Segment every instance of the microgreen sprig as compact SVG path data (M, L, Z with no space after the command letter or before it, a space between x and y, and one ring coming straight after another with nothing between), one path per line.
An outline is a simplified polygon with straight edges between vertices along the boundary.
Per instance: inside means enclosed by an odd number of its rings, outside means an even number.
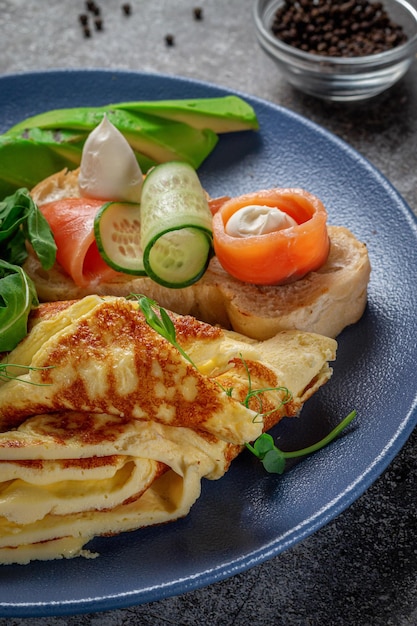
M267 416L268 415L276 410L275 408L267 412L263 412L263 407L262 394L271 391L281 391L285 394L281 401L281 405L285 405L292 400L292 393L285 387L269 387L254 389L252 387L252 381L250 371L241 353L240 357L246 370L248 381L248 391L245 398L242 403L248 409L251 398L256 398L259 404L259 408L257 415ZM233 387L229 395L231 396Z
M283 474L287 459L296 458L314 453L327 445L337 437L351 422L356 416L357 412L355 410L350 413L325 437L318 442L305 448L295 451L285 452L279 449L275 444L272 436L268 433L264 433L256 439L253 445L246 443L246 447L261 461L265 469L270 473Z
M261 461L265 469L270 473L283 474L287 459L294 458L311 454L326 446L337 437L340 432L345 429L356 416L357 412L354 410L347 416L325 437L315 444L297 451L284 452L275 445L273 438L270 434L264 433L257 438L253 444L245 443L246 447ZM130 297L137 300L148 324L157 332L167 340L197 369L192 360L177 342L175 326L165 309L161 307L154 301L143 295L131 294ZM255 396L259 403L260 408L255 417L260 415L264 416L277 409L274 409L267 413L262 413L262 401L261 394L268 391L283 391L285 395L281 402L285 404L291 401L292 395L288 388L282 387L252 389L252 383L249 369L242 355L240 355L246 369L248 380L248 392L242 404L248 408L250 399ZM233 387L226 389L222 388L228 396L232 397Z
M148 325L152 328L173 345L190 364L197 369L197 367L189 356L178 343L176 337L176 331L173 323L166 310L160 306L153 300L143 295L131 294L131 297L137 299L138 303Z
M33 381L21 379L17 376L8 373L7 369L12 367L19 368L31 371L41 371L54 368L56 366L46 366L38 367L26 365L11 363L0 363L0 380L6 381L9 380L15 380L19 378L22 382L33 385L38 386L48 385L50 383L38 383Z

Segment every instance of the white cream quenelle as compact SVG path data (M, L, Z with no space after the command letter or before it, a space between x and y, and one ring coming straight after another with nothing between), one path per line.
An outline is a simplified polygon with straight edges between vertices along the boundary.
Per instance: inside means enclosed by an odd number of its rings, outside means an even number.
M138 202L140 201L143 176L134 154L128 142L119 130L104 116L100 124L91 132L86 141L83 150L78 181L81 196L106 200Z
M272 207L263 205L248 205L240 209L233 214L228 221L225 228L227 234L234 237L244 237L260 235L285 229L297 225L296 221L290 216L276 207Z

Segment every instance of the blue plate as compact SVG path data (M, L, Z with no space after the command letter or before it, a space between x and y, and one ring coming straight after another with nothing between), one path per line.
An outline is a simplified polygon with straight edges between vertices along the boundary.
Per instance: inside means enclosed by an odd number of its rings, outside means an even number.
M0 568L0 615L7 617L48 616L115 609L175 595L224 579L273 557L313 533L350 505L383 471L405 443L416 423L417 295L417 224L412 212L389 182L365 159L335 136L293 113L260 99L245 97L255 107L261 127L260 133L246 132L222 136L218 145L199 172L204 186L212 195L239 194L268 186L302 186L321 198L329 211L329 223L346 226L368 245L373 270L369 290L369 304L361 321L341 334L333 379L307 403L299 420L281 422L273 432L284 449L294 449L318 440L355 407L359 415L347 432L325 449L295 465L282 477L267 475L253 456L243 452L225 477L215 482L204 481L201 497L187 518L163 527L152 528L94 541L91 547L102 554L98 559L58 561ZM0 132L26 117L52 108L93 105L130 100L221 96L228 92L209 84L159 75L103 71L53 71L0 77Z

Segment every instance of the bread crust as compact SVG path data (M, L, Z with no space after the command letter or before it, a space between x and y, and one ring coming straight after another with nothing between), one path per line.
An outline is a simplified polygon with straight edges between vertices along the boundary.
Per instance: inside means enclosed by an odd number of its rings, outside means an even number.
M367 301L367 288L370 277L371 268L366 245L358 240L351 231L344 227L329 225L328 229L330 241L330 252L326 263L318 270L291 284L276 286L261 286L242 282L229 275L214 256L203 278L192 286L180 289L170 289L159 285L147 277L118 276L114 281L82 288L78 287L57 263L49 272L42 269L36 257L31 252L24 268L35 283L41 301L73 300L94 293L101 295L126 296L132 293L140 293L156 300L162 306L183 315L190 314L205 322L232 329L254 339L261 340L268 339L281 330L294 329L307 332L313 332L334 338L347 326L357 322L364 312ZM64 170L39 183L31 193L38 205L56 198L78 196L77 170L70 172Z

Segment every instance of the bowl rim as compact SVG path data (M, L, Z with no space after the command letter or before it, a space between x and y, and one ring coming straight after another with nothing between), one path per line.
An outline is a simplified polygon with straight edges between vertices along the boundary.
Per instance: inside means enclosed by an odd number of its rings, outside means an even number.
M271 47L299 60L307 63L324 64L327 66L334 66L345 67L349 65L364 66L374 66L380 63L386 64L391 60L403 59L407 57L411 57L417 49L417 32L404 43L391 49L378 53L353 57L343 57L315 54L310 53L285 43L266 29L262 18L263 16L262 10L266 9L267 5L275 2L277 5L284 0L255 0L253 7L253 15L258 35L262 42L267 43ZM398 4L405 8L414 19L417 26L417 9L407 0L391 0L391 2Z

